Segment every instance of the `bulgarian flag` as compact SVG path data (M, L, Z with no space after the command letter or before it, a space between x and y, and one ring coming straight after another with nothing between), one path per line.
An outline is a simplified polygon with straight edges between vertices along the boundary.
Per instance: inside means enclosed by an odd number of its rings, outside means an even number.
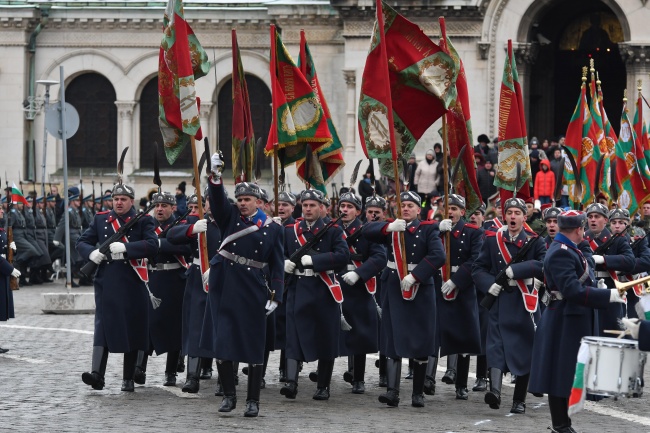
M568 414L571 416L583 409L587 391L585 385L587 380L588 368L591 358L589 347L587 343L582 342L579 349L578 353L573 385L569 399Z
M326 193L325 185L333 179L334 175L340 171L345 164L342 153L343 148L342 144L332 120L331 115L319 82L311 53L307 44L304 31L301 30L300 49L299 60L298 64L300 71L311 86L314 93L323 111L329 132L332 138L332 142L327 146L321 146L315 153L317 161L312 164L312 173L309 174L309 183L316 188ZM304 156L303 161L299 162L297 175L302 179L306 179Z
M12 199L12 203L16 204L17 203L22 203L25 205L29 206L29 204L21 192L16 186L15 183L12 183L12 188L11 193Z
M592 130L595 135L593 142L593 160L596 165L596 168L601 159L603 159L602 169L600 174L593 174L599 178L599 183L598 187L601 194L604 194L609 200L609 179L610 161L608 153L608 149L607 140L605 134L603 120L601 115L602 111L600 105L596 84L595 75L595 70L593 67L593 59L591 60L590 102L589 107L592 120Z
M369 159L378 158L381 174L394 178L393 161L401 165L403 156L409 155L422 135L437 119L441 118L450 106L457 100L455 87L458 71L453 59L437 45L415 24L409 21L383 2L377 0L377 16L362 78L358 115L358 123L361 142L365 154Z
M440 45L444 52L450 55L455 65L455 69L459 71L456 83L456 98L451 105L445 115L446 131L449 154L452 168L456 163L460 150L464 145L466 146L459 169L455 191L461 193L466 199L469 214L481 206L482 200L477 181L477 173L474 152L467 80L462 60L451 41L446 35L446 27L444 18L440 16L439 21L442 35Z
M232 159L233 175L236 183L252 180L255 154L255 140L250 105L250 101L242 63L235 28L232 31L232 51L233 61L232 84L232 106L233 110L232 119Z
M512 47L512 41L508 39L508 49L505 63L501 88L499 108L498 143L498 168L494 183L500 190L502 207L508 198L511 198L516 187L516 165L518 161L521 166L521 180L523 184L517 193L517 197L524 199L530 198L529 182L532 178L529 154L522 93Z
M163 36L159 53L158 89L159 95L159 123L163 139L166 156L169 163L174 163L193 135L198 140L202 139L199 117L199 99L196 95L195 80L206 75L209 70L209 62L206 54L190 27L185 20L182 0L169 0L163 19Z

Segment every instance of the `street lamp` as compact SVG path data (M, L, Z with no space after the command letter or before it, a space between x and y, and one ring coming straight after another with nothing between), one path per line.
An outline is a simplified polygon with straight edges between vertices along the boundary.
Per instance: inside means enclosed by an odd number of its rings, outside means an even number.
M42 195L45 201L45 182L46 160L47 138L48 134L46 124L44 120L43 152L42 161L41 169L42 167ZM50 92L50 86L59 84L59 81L53 80L39 80L35 83L45 85L44 110L46 114L49 104Z

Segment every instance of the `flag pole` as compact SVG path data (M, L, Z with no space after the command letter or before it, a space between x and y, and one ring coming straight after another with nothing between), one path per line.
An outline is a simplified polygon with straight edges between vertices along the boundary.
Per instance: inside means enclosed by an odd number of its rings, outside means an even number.
M450 152L447 134L447 129L446 114L442 116L442 129L443 151L443 187L445 192L443 205L444 207L444 219L449 219L449 194L450 190L449 185L449 160ZM442 276L449 281L451 268L450 261L450 236L451 232L447 231L445 234L445 253L446 257L445 268L445 275ZM446 44L446 29L444 17L439 17L439 21L441 29L441 44L444 52L448 52Z
M279 174L278 153L279 149L276 120L277 114L274 110L273 115L273 120L271 126L272 129L271 134L273 146L273 162L274 184L274 216L278 216L279 212ZM271 24L270 29L270 49L270 68L272 95L272 100L274 100L276 96L277 65L276 64L277 57L276 46L276 28L274 24Z
M193 165L194 177L197 181L196 195L197 197L199 219L204 219L204 210L202 201L200 175L198 168L195 136L191 135L191 141L192 159ZM201 274L205 273L209 268L208 257L206 232L198 233L198 240L201 265ZM203 289L207 291L207 286Z

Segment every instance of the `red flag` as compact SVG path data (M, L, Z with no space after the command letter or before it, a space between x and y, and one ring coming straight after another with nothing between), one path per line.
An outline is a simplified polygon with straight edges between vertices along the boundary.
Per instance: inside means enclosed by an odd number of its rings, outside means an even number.
M244 181L251 181L252 178L255 154L254 148L255 144L255 140L248 92L235 29L232 29L232 49L233 61L232 84L232 102L233 106L232 125L232 160L233 174L236 183Z

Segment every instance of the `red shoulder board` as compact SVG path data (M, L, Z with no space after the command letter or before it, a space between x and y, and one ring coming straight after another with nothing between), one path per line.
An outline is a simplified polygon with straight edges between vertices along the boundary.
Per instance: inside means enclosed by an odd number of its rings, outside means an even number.
M297 221L301 221L305 218L301 217L297 217L299 218L296 218L293 220Z
M436 224L439 222L435 220L422 220L421 222L420 220L420 225L429 225Z
M486 231L485 232L485 236L488 237L494 237L498 234L497 233L496 231L488 230Z
M479 229L479 227L471 223L465 223L464 227L468 227L472 229Z
M100 211L102 212L97 212L96 215L101 215L110 213L110 211Z

